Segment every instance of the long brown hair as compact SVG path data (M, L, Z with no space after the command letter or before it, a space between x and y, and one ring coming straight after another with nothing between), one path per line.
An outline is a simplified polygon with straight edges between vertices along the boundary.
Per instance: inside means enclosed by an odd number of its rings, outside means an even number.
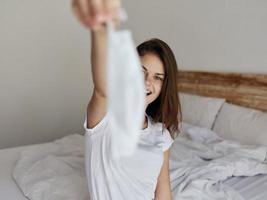
M146 113L151 116L154 122L161 122L164 127L168 129L173 139L175 138L179 129L179 123L182 117L181 111L181 107L179 98L178 93L177 82L178 69L175 57L170 47L163 41L159 39L154 38L144 42L139 45L137 49L139 56L143 56L148 53L151 53L159 57L162 62L164 66L165 76L159 97L147 106Z

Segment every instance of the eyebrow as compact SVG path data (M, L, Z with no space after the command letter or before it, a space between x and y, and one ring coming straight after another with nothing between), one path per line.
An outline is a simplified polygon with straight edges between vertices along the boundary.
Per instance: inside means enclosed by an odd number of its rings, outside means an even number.
M147 70L147 68L146 67L142 65L142 67L146 72ZM158 73L154 73L157 75L161 75L164 76L165 74Z

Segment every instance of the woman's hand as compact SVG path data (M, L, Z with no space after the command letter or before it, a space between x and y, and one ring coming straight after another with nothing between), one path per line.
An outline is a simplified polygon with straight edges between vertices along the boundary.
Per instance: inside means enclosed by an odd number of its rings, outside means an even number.
M94 31L99 29L108 21L112 21L116 23L120 22L121 2L120 0L72 0L72 8L75 14L78 19L85 27L89 28Z

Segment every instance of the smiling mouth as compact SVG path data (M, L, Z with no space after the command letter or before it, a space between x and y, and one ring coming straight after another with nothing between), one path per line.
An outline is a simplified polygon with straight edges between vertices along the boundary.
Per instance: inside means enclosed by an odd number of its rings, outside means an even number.
M146 96L148 96L153 93L150 91L146 91Z

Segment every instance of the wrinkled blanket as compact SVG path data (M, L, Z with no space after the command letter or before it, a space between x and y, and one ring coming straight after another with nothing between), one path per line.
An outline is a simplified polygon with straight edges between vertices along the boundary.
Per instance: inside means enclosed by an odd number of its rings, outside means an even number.
M195 200L240 200L244 199L238 193L223 183L224 180L232 176L253 176L257 174L267 174L266 156L267 152L266 147L247 146L231 141L224 140L219 137L213 132L202 128L185 126L182 135L176 138L171 150L170 161L170 170L171 186L174 200L194 199ZM67 136L51 143L36 145L22 152L13 172L13 176L18 185L26 196L32 200L88 200L89 196L87 188L87 183L84 165L84 136L76 134Z
M62 138L51 143L36 145L22 152L13 172L13 177L24 194L27 197L32 200L88 200L89 198L84 163L84 136L76 134Z
M261 146L261 147L245 145L242 145L236 142L224 140L215 133L209 130L184 124L182 132L183 136L176 139L171 150L170 163L170 174L173 199L178 200L192 199L197 200L243 200L242 196L236 191L226 185L223 184L223 181L232 176L252 176L260 174L267 174L267 165L266 161L267 147Z

